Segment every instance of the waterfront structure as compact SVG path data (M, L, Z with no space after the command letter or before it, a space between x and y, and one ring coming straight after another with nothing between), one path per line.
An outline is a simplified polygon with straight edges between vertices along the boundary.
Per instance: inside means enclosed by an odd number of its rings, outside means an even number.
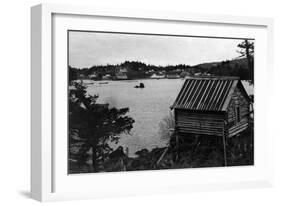
M205 77L201 78L187 78L171 108L174 109L176 130L183 134L188 133L219 136L232 137L247 129L249 124L250 104L250 99L241 81L235 77L226 77L210 78Z
M202 77L200 78L187 78L171 108L174 110L175 122L175 130L177 137L180 136L184 137L189 134L199 135L206 138L210 136L222 137L225 167L227 166L226 149L226 143L228 138L234 137L248 128L250 116L250 99L240 79L235 77L220 77L218 78Z

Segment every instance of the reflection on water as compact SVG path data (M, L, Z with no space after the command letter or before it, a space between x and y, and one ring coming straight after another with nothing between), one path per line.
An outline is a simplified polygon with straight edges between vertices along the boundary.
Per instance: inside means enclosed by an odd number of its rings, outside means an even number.
M110 81L104 82L98 81L88 85L87 90L89 94L93 95L98 94L99 96L97 103L109 103L111 107L121 108L125 107L129 107L130 110L128 115L135 119L134 125L130 135L122 134L118 145L129 148L129 155L134 157L134 153L139 150L144 148L151 149L157 147L162 147L167 144L167 140L160 137L159 134L159 124L163 119L169 115L170 107L173 103L184 81L183 79L163 79L159 80L151 79L146 80ZM145 88L143 89L133 87L139 85L140 82L144 82ZM111 147L116 148L115 144ZM246 91L248 86L246 83ZM252 93L251 89L250 93Z

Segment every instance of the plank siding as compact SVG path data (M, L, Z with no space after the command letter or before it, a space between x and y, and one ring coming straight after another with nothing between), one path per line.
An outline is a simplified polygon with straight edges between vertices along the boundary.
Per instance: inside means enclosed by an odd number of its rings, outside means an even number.
M183 133L202 134L209 135L222 136L224 123L224 115L215 113L213 114L208 113L204 113L192 112L184 110L180 110L176 109L175 111L176 123L176 127L179 133Z
M240 90L239 87L236 87L231 99L227 110L228 118L228 126L229 124L228 135L230 137L232 137L243 131L248 128L249 118L249 103L245 96ZM235 111L236 107L239 107L240 113L240 121L238 122L237 116Z

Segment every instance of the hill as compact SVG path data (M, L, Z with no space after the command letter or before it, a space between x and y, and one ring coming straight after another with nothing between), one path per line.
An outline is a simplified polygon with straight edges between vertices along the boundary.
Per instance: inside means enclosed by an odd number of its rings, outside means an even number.
M248 63L246 58L236 58L238 59L229 60L218 62L211 62L199 64L192 67L192 72L195 73L206 73L217 76L237 76L241 78L243 80L249 80L251 76L249 66L248 68Z
M237 65L247 69L248 68L247 59L245 58L238 58L236 59L223 61L217 62L211 62L199 64L194 66L195 67L201 67L205 69L209 69L213 67L216 67L224 63L228 63L231 68L237 67Z
M183 64L162 66L148 65L144 63L136 61L126 61L120 64L116 65L100 65L94 66L87 68L80 69L69 66L69 80L76 79L91 78L95 77L96 80L100 80L108 76L112 78L116 76L117 74L122 73L126 74L126 78L131 79L138 79L149 78L154 74L167 74L180 75L184 72L191 75L196 75L196 73L203 74L201 75L207 74L213 76L237 76L244 80L251 80L251 72L248 67L247 58L236 58L238 59L229 60L218 62L209 62L200 64L193 66Z

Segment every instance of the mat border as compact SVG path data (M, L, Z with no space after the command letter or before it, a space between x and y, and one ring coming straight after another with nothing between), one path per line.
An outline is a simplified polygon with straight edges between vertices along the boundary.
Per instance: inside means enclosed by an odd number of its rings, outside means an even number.
M96 16L131 19L169 21L202 23L217 24L255 26L262 26L267 29L268 37L268 49L267 53L268 65L267 69L269 73L273 74L273 20L269 18L232 16L218 15L210 15L172 12L146 11L122 9L106 8L83 6L78 6L54 4L40 4L31 8L31 197L39 201L62 200L73 199L69 194L59 195L54 192L52 187L54 180L53 175L52 162L54 158L52 148L52 130L53 126L52 115L53 109L52 96L54 89L52 77L52 17L54 14L71 15ZM240 188L261 186L263 187L272 185L272 180L268 179L260 182L247 182L244 184L239 183L231 185L224 184L212 185L202 185L200 191L227 188ZM93 193L92 197L96 197Z

